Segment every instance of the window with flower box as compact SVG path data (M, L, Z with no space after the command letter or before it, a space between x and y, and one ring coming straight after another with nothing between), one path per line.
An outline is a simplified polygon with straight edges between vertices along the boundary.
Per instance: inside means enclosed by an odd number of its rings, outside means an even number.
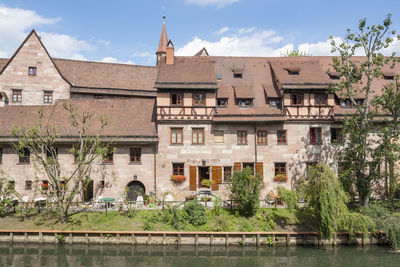
M171 164L173 165L173 170L172 175L184 175L184 163L175 163Z
M283 182L287 181L286 168L286 163L275 163L275 174L274 181L281 182Z

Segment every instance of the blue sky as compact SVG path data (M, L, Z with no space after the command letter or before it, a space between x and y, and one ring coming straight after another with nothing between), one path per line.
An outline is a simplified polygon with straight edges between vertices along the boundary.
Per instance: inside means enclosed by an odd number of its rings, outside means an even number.
M0 0L0 57L10 57L32 27L36 29L52 56L57 57L87 60L151 65L155 64L155 52L158 43L162 22L163 6L165 8L168 37L173 41L177 55L193 55L205 45L211 55L258 56L278 56L287 50L299 49L314 55L329 55L330 47L328 40L329 36L333 35L338 38L344 35L347 28L356 29L359 18L367 18L372 23L381 22L389 12L393 15L393 29L400 30L400 5L398 0L350 0L344 1L306 0L302 1L280 0L118 0L111 1L93 0ZM393 44L392 50L400 52L400 42Z

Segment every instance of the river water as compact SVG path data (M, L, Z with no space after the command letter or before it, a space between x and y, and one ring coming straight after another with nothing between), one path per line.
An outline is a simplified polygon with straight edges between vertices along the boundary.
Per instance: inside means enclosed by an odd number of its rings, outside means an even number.
M360 247L348 246L328 247L324 248L308 247L249 247L214 247L206 246L202 247L186 246L148 246L100 245L64 245L16 244L12 245L0 244L0 266L38 266L42 267L51 266L138 266L142 267L149 266L187 266L191 267L204 266L227 266L231 267L242 266L300 266L304 267L321 266L325 267L332 266L400 266L400 254L389 252L387 247L373 246Z

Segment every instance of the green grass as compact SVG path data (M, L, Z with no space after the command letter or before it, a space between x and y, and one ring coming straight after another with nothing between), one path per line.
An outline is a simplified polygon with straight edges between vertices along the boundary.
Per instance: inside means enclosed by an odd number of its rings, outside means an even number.
M128 231L153 230L156 231L175 231L162 210L141 210L122 213L116 212L104 212L100 213L88 212L84 212L71 215L68 224L62 224L58 222L54 214L37 214L27 218L20 215L16 215L3 217L0 221L0 229L46 229L79 230L105 230ZM181 231L244 231L248 232L257 231L313 230L312 218L307 210L299 210L291 212L289 209L269 209L259 209L257 213L251 217L243 217L234 211L222 210L219 215L214 215L212 211L206 210L207 221L204 225L194 226L190 224L185 220ZM179 212L184 216L184 211Z

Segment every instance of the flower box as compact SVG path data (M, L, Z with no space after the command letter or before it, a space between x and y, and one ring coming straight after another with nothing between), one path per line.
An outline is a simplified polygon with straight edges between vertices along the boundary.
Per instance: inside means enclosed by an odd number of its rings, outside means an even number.
M175 182L182 182L186 180L186 176L182 175L171 175L171 180L173 180Z
M41 189L44 190L48 190L49 186L49 184L48 183L44 183L41 185Z
M276 182L286 182L288 179L289 178L285 175L283 174L279 174L277 175L272 179Z
M212 180L208 179L205 179L201 181L201 185L204 187L209 188L214 184L216 183Z

